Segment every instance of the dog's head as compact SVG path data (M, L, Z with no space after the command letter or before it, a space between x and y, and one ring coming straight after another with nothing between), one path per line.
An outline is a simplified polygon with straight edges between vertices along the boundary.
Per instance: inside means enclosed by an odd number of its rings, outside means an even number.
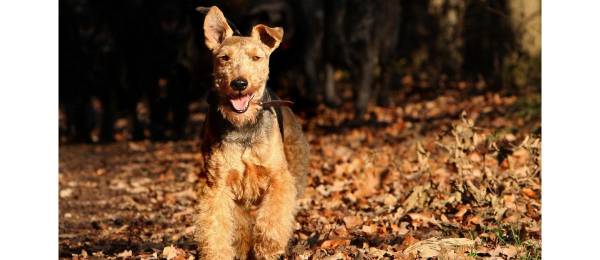
M253 27L251 36L247 37L239 36L233 36L233 32L223 14L217 7L213 6L208 12L204 21L205 45L212 51L214 68L213 75L215 79L214 86L218 95L218 100L212 100L218 105L218 109L228 121L238 127L255 122L258 113L261 109L260 100L264 93L269 71L269 56L279 45L283 36L283 29L279 27L273 28L260 24Z

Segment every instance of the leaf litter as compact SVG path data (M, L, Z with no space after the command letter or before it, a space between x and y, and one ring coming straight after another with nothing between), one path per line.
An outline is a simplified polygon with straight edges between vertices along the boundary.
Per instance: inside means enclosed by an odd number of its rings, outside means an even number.
M365 126L354 126L348 123L351 109L334 110L319 106L316 117L303 121L306 135L311 145L309 182L304 197L299 200L296 229L286 252L286 259L408 259L421 258L462 259L466 258L539 259L541 254L541 174L539 123L522 120L508 113L518 98L489 93L465 97L450 91L430 101L412 98L396 108L371 107ZM202 164L199 139L173 142L126 142L99 146L87 145L69 145L60 147L59 255L61 259L193 259L199 254L193 239L193 209L197 199L194 190Z

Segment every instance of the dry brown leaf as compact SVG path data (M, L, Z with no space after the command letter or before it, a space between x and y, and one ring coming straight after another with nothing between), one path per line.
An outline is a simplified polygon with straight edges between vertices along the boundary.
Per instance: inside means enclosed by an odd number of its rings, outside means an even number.
M61 198L67 198L71 196L73 192L73 190L69 188L68 188L61 190L59 195L60 195Z
M124 251L118 254L117 253L117 257L125 258L130 257L134 256L133 255L133 254L131 250L124 250Z
M352 149L349 148L345 146L339 146L335 148L334 153L333 155L337 158L341 158L342 161L348 161L348 159L352 157Z
M501 251L502 254L507 256L508 258L512 258L516 256L517 254L517 250L515 246L509 245L509 246L502 248Z
M356 183L357 189L354 194L357 198L361 198L368 197L378 192L378 188L381 182L379 174L372 168L366 168L364 172L356 174L354 178L354 183Z
M468 218L467 221L468 224L478 225L482 224L482 218L479 216L472 216Z
M340 246L346 246L350 245L350 240L346 239L330 239L332 240L327 240L322 243L321 246L322 249L332 249L336 248Z
M389 259L391 258L389 257L394 255L394 253L389 251L379 249L375 247L370 247L368 250L369 255L372 256L376 257L378 259Z
M324 257L323 260L339 260L352 259L348 257L348 256L341 252L339 252L335 254L330 256Z
M392 230L398 234L396 235L404 235L408 233L409 231L409 229L407 228L409 224L408 222L401 222L400 225L400 227L397 227L396 230ZM393 226L395 226L394 224Z
M384 202L385 205L390 206L395 206L398 201L398 199L394 196L391 194L386 194L386 195L383 202Z
M415 165L413 165L407 160L403 160L400 166L400 170L405 173L411 173L417 170L419 168Z
M430 186L431 185L419 185L413 189L413 191L408 198L404 201L402 205L406 212L416 208L422 208L426 203L429 199L428 195L426 191Z
M522 194L528 197L533 199L537 199L538 197L537 193L531 189L529 188L523 188L521 191Z
M162 256L169 260L173 259L178 256L179 252L177 248L172 245L168 246L163 249Z
M373 234L377 232L378 228L376 224L371 224L369 225L365 225L362 227L362 231L368 234Z
M465 183L467 184L467 188L471 195L473 195L473 196L477 202L481 204L485 199L487 193L485 187L480 187L482 188L477 187L471 180L469 180Z
M436 243L438 239L432 238L434 239L429 239L422 241L420 241L410 246L404 250L404 254L415 256L415 257L418 256L426 258L438 256L441 249Z
M409 215L412 221L412 225L416 227L419 226L428 226L430 223L439 227L440 226L439 221L436 220L434 216L428 213L410 213L407 215Z
M443 214L441 214L440 217L441 222L444 223L450 223L449 219Z
M335 235L339 237L348 237L350 235L347 229L344 225L339 225L334 231Z
M517 249L516 247L512 245L507 245L509 246L499 246L497 247L492 251L489 253L493 256L498 256L503 255L510 259L510 258L514 258L517 254Z
M471 247L475 245L475 241L465 238L449 238L443 239L433 238L429 238L429 239L418 242L410 246L404 250L404 254L416 256L426 257L435 257L439 255L443 248L445 250L450 250L457 249L463 247Z
M348 229L351 229L357 226L362 224L362 220L360 217L356 216L347 216L343 218L343 220L345 224Z
M409 246L414 244L418 242L419 240L415 238L411 235L409 234L404 237L402 244L403 247L409 247Z
M469 208L469 207L464 205L460 205L457 207L458 209L457 213L455 213L454 218L458 221L462 220L463 217L467 212Z

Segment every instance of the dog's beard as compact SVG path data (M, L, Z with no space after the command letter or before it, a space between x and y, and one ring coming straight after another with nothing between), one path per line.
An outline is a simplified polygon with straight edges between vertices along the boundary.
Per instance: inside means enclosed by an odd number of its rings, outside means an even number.
M260 97L260 92L255 92L253 93L244 95L240 95L232 97L230 96L222 97L221 101L218 107L219 112L222 114L223 118L230 122L234 126L238 128L242 128L246 126L254 124L257 120L257 116L262 108L257 102L258 102L256 97Z
M229 121L235 127L240 128L254 124L257 120L257 116L262 108L260 104L261 101L265 92L265 88L263 87L256 88L250 87L244 92L234 91L223 91L229 86L222 86L223 89L217 88L215 93L219 93L212 98L220 100L216 104L218 110L225 120Z

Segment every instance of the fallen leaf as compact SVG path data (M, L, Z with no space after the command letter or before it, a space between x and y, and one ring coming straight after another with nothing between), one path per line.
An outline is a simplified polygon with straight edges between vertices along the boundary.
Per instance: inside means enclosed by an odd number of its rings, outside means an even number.
M463 247L471 247L475 245L475 241L465 238L449 238L443 239L433 238L429 238L429 239L418 242L410 246L404 250L404 254L425 257L425 258L438 256L442 250L452 250L457 249Z
M390 194L387 194L384 199L384 204L388 206L392 206L396 205L396 204L398 200L396 197Z
M130 250L124 250L124 251L118 254L117 257L127 258L128 257L132 257L133 255L132 251Z
M409 231L409 229L407 228L409 224L408 222L402 222L401 221L400 226L396 231L398 235L404 235L408 233Z
M378 187L381 182L380 176L376 173L374 169L370 168L365 169L372 169L369 171L365 171L361 173L357 173L354 181L357 185L357 189L354 194L357 198L361 198L368 197L378 192Z
M360 217L356 216L347 216L343 218L343 220L345 224L348 229L351 229L357 226L362 224L362 220Z
M498 256L503 255L510 259L515 257L517 253L517 248L511 245L507 245L509 246L499 246L497 247L489 253L493 256Z
M414 213L410 213L408 214L412 221L412 225L415 226L428 226L430 223L439 227L440 226L439 221L438 221L430 214Z
M177 257L179 252L177 248L172 245L165 247L164 248L162 254L163 258L164 257L168 260L175 259L173 258Z
M509 246L502 248L500 252L504 255L505 255L509 258L512 258L516 256L517 254L517 250L515 246L509 245Z
M335 254L330 256L324 257L323 260L339 260L350 259L350 258L341 252L339 252Z
M373 234L377 232L377 228L378 229L376 224L373 224L369 225L365 225L362 227L362 231L368 234Z
M60 197L63 198L67 198L71 196L73 192L73 190L69 188L67 188L60 191Z
M402 246L407 247L419 241L411 235L409 234L404 237L402 244Z
M475 225L480 225L482 222L482 218L478 216L472 216L467 219L467 223Z
M538 198L537 193L532 190L533 189L527 188L523 188L521 191L522 194L526 196L531 198L536 199Z
M350 240L346 239L330 239L332 240L327 240L322 243L321 246L322 249L332 249L336 248L340 246L346 246L350 245Z
M340 225L334 230L333 230L335 234L339 237L348 237L350 235L347 229L344 225Z
M460 205L457 207L459 212L455 213L454 218L458 221L462 220L463 217L468 210L468 206L462 205Z
M429 188L429 185L425 186L421 186L414 187L413 191L408 198L404 201L402 205L406 212L416 208L420 208L423 207L429 198L425 190Z

